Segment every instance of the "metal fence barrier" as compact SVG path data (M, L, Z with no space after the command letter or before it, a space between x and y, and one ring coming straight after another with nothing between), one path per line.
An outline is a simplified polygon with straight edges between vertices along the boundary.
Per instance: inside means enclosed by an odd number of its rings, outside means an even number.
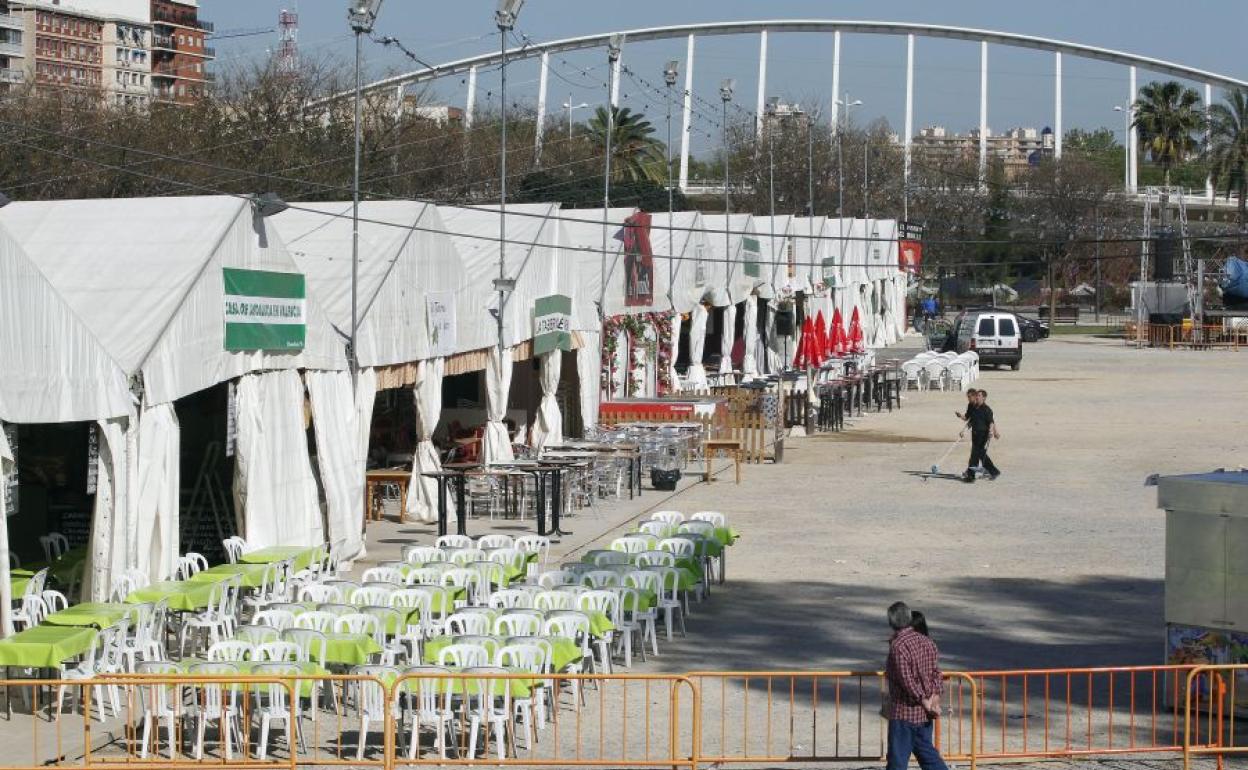
M0 681L8 697L8 723L0 723L0 764L22 770L51 767L116 770L120 765L167 768L249 768L376 767L384 770L417 765L521 765L537 767L672 767L877 762L887 753L883 672L697 672L686 675L573 674L545 675L478 670L454 673L268 676L115 676L73 681L22 679ZM1248 665L1212 665L947 672L935 739L945 759L975 766L980 761L1138 755L1218 759L1248 755L1248 737L1236 721L1248 711Z

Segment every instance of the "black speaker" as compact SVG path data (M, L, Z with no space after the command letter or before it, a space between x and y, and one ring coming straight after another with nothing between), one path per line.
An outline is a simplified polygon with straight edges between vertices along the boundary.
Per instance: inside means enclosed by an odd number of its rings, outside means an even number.
M1149 313L1149 323L1156 325L1178 325L1182 324L1184 317L1183 313Z
M1178 238L1172 228L1166 227L1154 229L1154 280L1159 281L1172 281L1174 277L1174 265L1178 249Z
M775 312L775 333L779 336L794 336L795 332L795 315L793 309L782 309Z

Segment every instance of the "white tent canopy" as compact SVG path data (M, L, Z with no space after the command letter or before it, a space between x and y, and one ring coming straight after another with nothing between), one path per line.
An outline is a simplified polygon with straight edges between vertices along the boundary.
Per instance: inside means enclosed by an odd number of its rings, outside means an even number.
M723 265L709 260L710 254L702 213L694 211L673 213L670 218L666 212L652 215L651 242L653 253L671 258L670 304L673 310L686 314L716 287L723 285Z
M0 224L0 372L0 420L16 423L48 423L84 421L126 416L134 412L125 372L57 291L13 237Z
M770 298L794 278L789 277L789 260L791 255L795 257L793 224L797 218L790 215L778 215L774 217L768 216L758 216L754 218L754 225L761 246L763 266L761 271L762 279L754 287L760 297ZM792 271L796 274L797 268Z
M450 299L455 316L474 317L489 299L489 283L473 284L468 281L464 266L435 205L418 201L365 201L360 204L358 283L358 361L364 367L409 363L433 357L427 302L430 296ZM317 297L343 340L349 337L351 318L350 282L352 241L351 202L300 203L273 218L273 223L308 282L309 293ZM457 325L453 353L487 347L496 339L492 328L482 323Z
M753 215L748 214L708 215L703 217L710 257L721 265L723 283L716 287L714 302L715 306L724 306L742 301L751 294L754 288L762 279L762 254L757 252L753 259L758 261L759 277L747 275L747 268L745 264L747 239L758 245Z
M653 303L633 306L627 305L625 296L626 260L624 252L624 221L638 211L634 208L614 207L606 210L605 226L602 208L561 211L561 222L568 239L566 244L570 258L576 265L579 298L596 306L601 305L604 317L610 317L627 313L642 313L664 308L666 302L667 271L659 270L658 259L654 260L654 282L658 281L662 272L663 287L653 286ZM606 253L604 259L603 248L604 229L606 236ZM598 319L592 318L592 327L596 328Z
M302 351L226 351L223 341L224 267L285 272L299 272L269 220L253 214L249 201L229 196L15 202L0 210L0 224L11 232L58 293L127 375L142 374L146 401L151 405L170 401L252 371L296 368L339 369L346 367L342 347L320 305L310 296L306 304L307 339Z
M560 293L573 299L573 329L595 328L596 314L577 285L576 262L560 248L568 242L559 215L559 204L509 204L507 208L505 266L506 277L515 281L515 288L509 293L504 314L504 347L510 347L533 338L533 305L538 298ZM438 210L461 258L469 285L491 287L499 274L500 245L498 235L500 217L497 208L488 206L473 208L440 206ZM457 320L461 329L471 326L484 327L491 342L497 340L496 323L491 312L498 304L497 294L491 291L489 302L470 312L466 310Z

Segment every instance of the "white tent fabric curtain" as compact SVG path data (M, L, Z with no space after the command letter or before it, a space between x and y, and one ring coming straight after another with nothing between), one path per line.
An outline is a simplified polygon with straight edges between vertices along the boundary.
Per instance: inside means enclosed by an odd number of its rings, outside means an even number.
M674 392L681 390L681 379L676 368L676 361L678 356L682 318L681 312L673 312L671 320L669 338L659 343L666 345L669 351L667 377L670 383L670 389Z
M706 372L703 361L708 312L705 306L699 303L694 306L691 312L691 322L689 336L689 349L690 353L685 385L689 389L705 388L708 384Z
M497 347L491 350L486 368L487 420L482 445L482 459L485 464L512 461L514 457L510 436L504 423L506 414L513 369L513 348L504 348L501 356Z
M422 474L441 471L440 458L432 440L439 421L442 409L442 387L445 374L445 358L439 357L419 362L417 367L413 392L415 403L418 444L413 458L412 477L407 498L407 512L423 522L431 522L436 519L438 510L438 484L436 479L426 478Z
M743 379L753 379L760 375L757 351L759 344L759 336L757 326L758 304L758 297L751 295L746 298L743 316L743 350L742 371Z
M134 567L148 575L153 581L168 578L175 571L180 550L180 428L173 402L144 407L139 418L137 468L138 485L134 503L137 525L133 531L137 549Z
M773 374L780 372L784 366L784 353L785 339L778 335L776 329L776 313L779 305L774 301L768 305L765 346L766 366L766 373Z
M549 444L557 444L563 440L563 421L556 395L562 371L562 350L556 349L540 356L540 385L542 394L531 433L533 447L539 449Z
M237 433L233 490L236 510L242 522L243 535L251 547L287 545L318 545L326 542L316 484L308 452L304 422L304 388L298 372L292 369L243 375L236 388Z
M597 425L601 395L601 332L581 332L582 345L576 352L581 424L583 431L587 431Z
M731 374L733 370L732 353L735 341L736 304L731 304L723 309L721 343L720 349L721 355L719 374Z
M0 638L6 638L13 633L11 613L11 604L12 600L9 553L7 494L6 496L7 480L10 474L17 473L12 452L2 423L0 423Z
M364 555L363 528L364 477L366 460L367 424L371 415L375 389L375 371L368 367L359 373L358 394L368 401L365 406L352 391L350 371L307 371L304 378L310 398L318 467L326 501L325 528L330 542L343 542L342 555L344 559L354 559Z
M96 423L98 447L97 475L89 550L83 576L84 581L83 594L91 596L92 601L106 601L114 578L126 569L128 548L126 539L130 526L128 496L129 459L137 453L137 431L130 429L131 420L114 418Z

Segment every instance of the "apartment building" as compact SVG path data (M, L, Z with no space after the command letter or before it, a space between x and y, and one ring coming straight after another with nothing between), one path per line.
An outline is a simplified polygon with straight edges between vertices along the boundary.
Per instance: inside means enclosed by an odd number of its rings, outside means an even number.
M1016 127L996 135L989 130L986 143L989 159L1000 159L1008 175L1017 174L1053 153L1054 139L1052 130L1047 127L1040 130L1030 127ZM913 139L913 147L931 157L959 157L967 159L977 159L979 155L980 131L976 128L965 134L952 133L942 126L935 125L923 128Z
M205 37L213 25L198 18L198 0L0 0L0 84L30 81L38 87L63 87L97 91L109 105L145 108L153 99L186 103L201 98L211 77L205 66L214 56L213 49L205 45Z
M0 0L0 94L24 81L24 66L25 56L23 42L23 20L20 15L13 13L7 0Z
M214 78L206 66L215 56L215 51L205 43L207 34L212 32L214 25L198 17L198 0L151 0L152 42L152 95L153 99L183 103L191 102L203 96Z

